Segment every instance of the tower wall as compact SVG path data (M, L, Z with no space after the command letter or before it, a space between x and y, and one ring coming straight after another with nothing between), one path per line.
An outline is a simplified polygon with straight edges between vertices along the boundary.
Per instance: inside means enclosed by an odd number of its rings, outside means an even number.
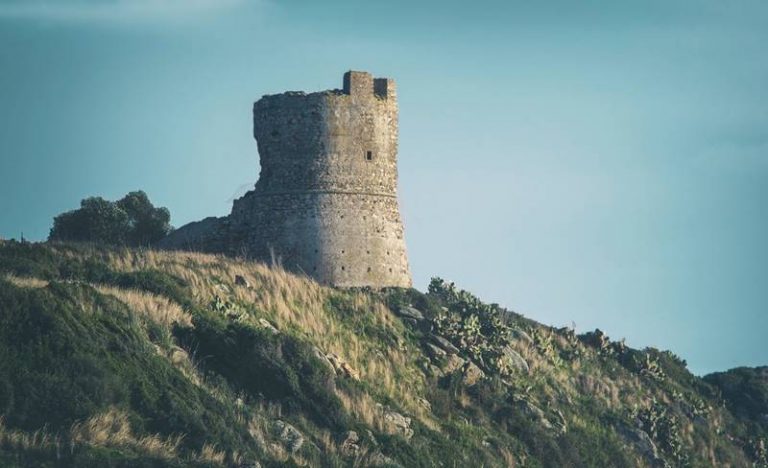
M241 245L252 257L279 258L288 269L304 272L321 282L338 286L411 286L403 229L397 201L397 160L398 112L394 81L386 79L375 79L365 72L348 72L344 78L343 89L309 94L293 92L264 97L254 104L254 135L257 140L261 163L261 173L254 190L235 202L229 221L236 245Z

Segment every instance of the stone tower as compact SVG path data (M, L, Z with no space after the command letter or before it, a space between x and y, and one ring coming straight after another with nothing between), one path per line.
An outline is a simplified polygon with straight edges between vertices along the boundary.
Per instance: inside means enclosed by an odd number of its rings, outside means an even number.
M374 77L370 73L350 71L344 75L343 89L313 93L293 92L264 96L253 106L254 132L260 156L261 172L254 189L235 201L231 215L216 229L220 233L226 231L227 250L237 250L249 256L264 259L277 259L289 270L303 272L322 283L344 287L370 286L375 287L411 287L411 281L397 196L398 110L394 80Z

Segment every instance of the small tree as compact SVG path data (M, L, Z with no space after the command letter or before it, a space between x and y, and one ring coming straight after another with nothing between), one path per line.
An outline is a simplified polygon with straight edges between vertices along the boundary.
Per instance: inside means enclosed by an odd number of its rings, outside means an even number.
M123 199L116 202L116 206L127 212L130 224L127 241L129 245L144 246L151 245L166 236L171 229L170 222L170 213L168 209L163 207L155 208L144 191L136 191L128 193Z
M113 203L100 197L92 197L82 200L80 208L56 216L48 240L92 242L115 245L148 246L158 241L170 232L170 214L167 208L155 208L142 190L127 194L123 199Z

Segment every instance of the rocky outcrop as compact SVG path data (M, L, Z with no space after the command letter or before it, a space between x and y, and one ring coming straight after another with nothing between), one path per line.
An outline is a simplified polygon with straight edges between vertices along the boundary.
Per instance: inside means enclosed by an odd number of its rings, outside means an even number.
M362 440L356 431L346 431L340 439L339 445L339 449L344 456L350 457L354 457L358 455L361 451L361 446Z
M279 334L279 330L271 323L265 319L261 318L257 320L261 328L265 329L270 332L274 334Z
M553 429L553 425L546 417L544 411L534 404L526 399L521 399L517 405L522 414L523 414L531 420L535 422L542 427L546 429Z
M421 311L409 306L405 306L407 307L402 307L398 309L398 314L402 317L412 319L417 321L421 321L425 319Z
M303 445L305 440L303 435L295 427L288 423L280 420L274 422L275 434L279 439L282 445L291 453L297 452Z
M485 377L485 373L475 364L471 361L467 361L464 367L463 372L463 377L462 381L466 386L470 386L474 385L480 381L481 379Z
M445 351L446 353L451 354L457 354L461 351L449 341L445 338L441 336L433 334L429 336L430 340L441 349Z
M326 357L331 364L335 370L337 375L343 376L355 380L360 380L360 375L358 371L353 368L350 364L334 353L326 354Z
M660 455L659 450L649 435L645 432L638 428L631 427L625 424L619 424L616 431L626 440L627 444L635 450L654 466L664 466L664 462Z
M503 355L508 361L514 370L515 369L520 372L529 373L529 366L526 360L522 356L509 346L505 346L502 350Z
M415 434L411 426L412 419L403 415L388 408L379 405L383 412L384 419L395 431L397 433L404 437L407 441Z

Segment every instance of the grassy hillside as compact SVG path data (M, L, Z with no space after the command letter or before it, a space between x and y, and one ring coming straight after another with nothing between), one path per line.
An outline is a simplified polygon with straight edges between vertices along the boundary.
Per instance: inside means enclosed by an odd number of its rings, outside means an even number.
M584 335L547 327L479 299L436 278L425 295L415 290L345 291L322 287L308 279L256 263L199 254L97 248L91 246L0 243L0 466L264 466L531 466L768 466L768 370L744 369L698 378L688 372L683 361L668 351L630 349L597 331Z

